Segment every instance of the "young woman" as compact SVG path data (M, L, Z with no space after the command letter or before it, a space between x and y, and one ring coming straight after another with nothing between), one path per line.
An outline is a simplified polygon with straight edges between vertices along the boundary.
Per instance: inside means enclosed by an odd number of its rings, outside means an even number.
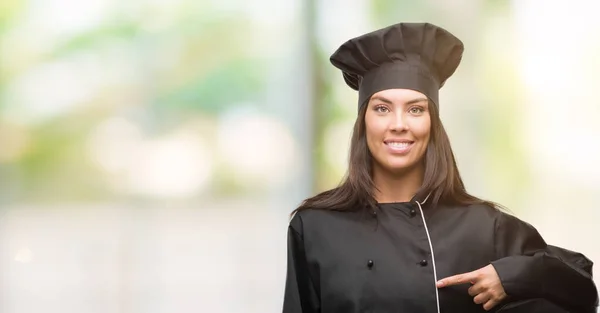
M440 121L438 91L459 65L463 50L462 42L444 29L431 24L401 23L348 40L331 57L332 64L340 69L347 84L359 93L358 114L352 137L348 175L340 186L305 200L295 212L288 231L288 264L283 313L377 312L430 313L437 312L482 312L490 310L508 312L594 312L598 302L598 294L591 276L592 262L581 254L546 244L534 227L498 209L494 203L479 199L466 192L458 171L448 137Z

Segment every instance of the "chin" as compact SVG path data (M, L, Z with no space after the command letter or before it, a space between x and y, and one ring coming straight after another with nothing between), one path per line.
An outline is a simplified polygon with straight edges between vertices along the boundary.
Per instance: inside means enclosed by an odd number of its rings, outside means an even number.
M411 163L409 164L385 164L379 167L381 167L384 171L395 174L402 174L410 171L415 169L416 168L416 164Z
M391 166L386 168L387 171L394 174L403 174L415 169L415 167L406 165L407 166Z
M405 174L405 173L420 169L421 165L425 165L423 163L418 161L413 158L407 158L403 159L395 158L387 159L381 160L384 162L378 162L377 166L383 171L397 175Z

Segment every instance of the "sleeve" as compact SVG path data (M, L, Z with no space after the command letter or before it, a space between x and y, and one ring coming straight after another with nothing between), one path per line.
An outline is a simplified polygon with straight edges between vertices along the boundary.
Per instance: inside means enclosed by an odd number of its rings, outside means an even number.
M296 214L288 229L287 250L287 269L283 307L283 313L316 313L320 312L320 304L309 271L308 263L306 257L300 219ZM299 232L296 228L300 228Z
M496 259L492 264L496 270L506 292L509 296L522 299L535 298L542 298L578 312L593 309L598 305L598 293L592 278L592 267L593 263L582 254L557 247L548 245L534 227L513 216L501 212L496 221L495 239Z

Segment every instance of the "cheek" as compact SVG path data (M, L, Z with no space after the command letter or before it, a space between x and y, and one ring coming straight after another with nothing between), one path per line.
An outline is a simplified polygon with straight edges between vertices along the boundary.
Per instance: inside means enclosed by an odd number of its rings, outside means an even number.
M416 123L412 129L414 135L418 137L419 139L428 140L430 136L431 128L430 119L425 119L427 120L423 120L418 123Z
M367 141L367 143L370 147L380 140L382 140L382 137L385 132L385 128L378 124L379 123L374 123L372 120L366 119L365 128L365 133Z
M372 129L367 129L367 131L365 135L366 139L367 146L370 152L373 153L374 153L373 149L375 148L374 143L375 143L377 139L376 139L377 137L375 133Z

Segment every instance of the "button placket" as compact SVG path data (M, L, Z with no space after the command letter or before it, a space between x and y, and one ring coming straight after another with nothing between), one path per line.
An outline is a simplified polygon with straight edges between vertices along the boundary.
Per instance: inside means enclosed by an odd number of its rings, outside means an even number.
M429 251L429 243L427 235L425 229L423 229L423 237L421 237L425 246L425 251ZM417 206L412 204L409 211L409 215L411 219L417 216L420 212L413 206ZM430 264L427 258L429 256L422 256L426 258L424 258L419 261L415 263L421 267L426 267ZM420 218L416 220L419 228L424 228L423 221L422 223L421 218Z

